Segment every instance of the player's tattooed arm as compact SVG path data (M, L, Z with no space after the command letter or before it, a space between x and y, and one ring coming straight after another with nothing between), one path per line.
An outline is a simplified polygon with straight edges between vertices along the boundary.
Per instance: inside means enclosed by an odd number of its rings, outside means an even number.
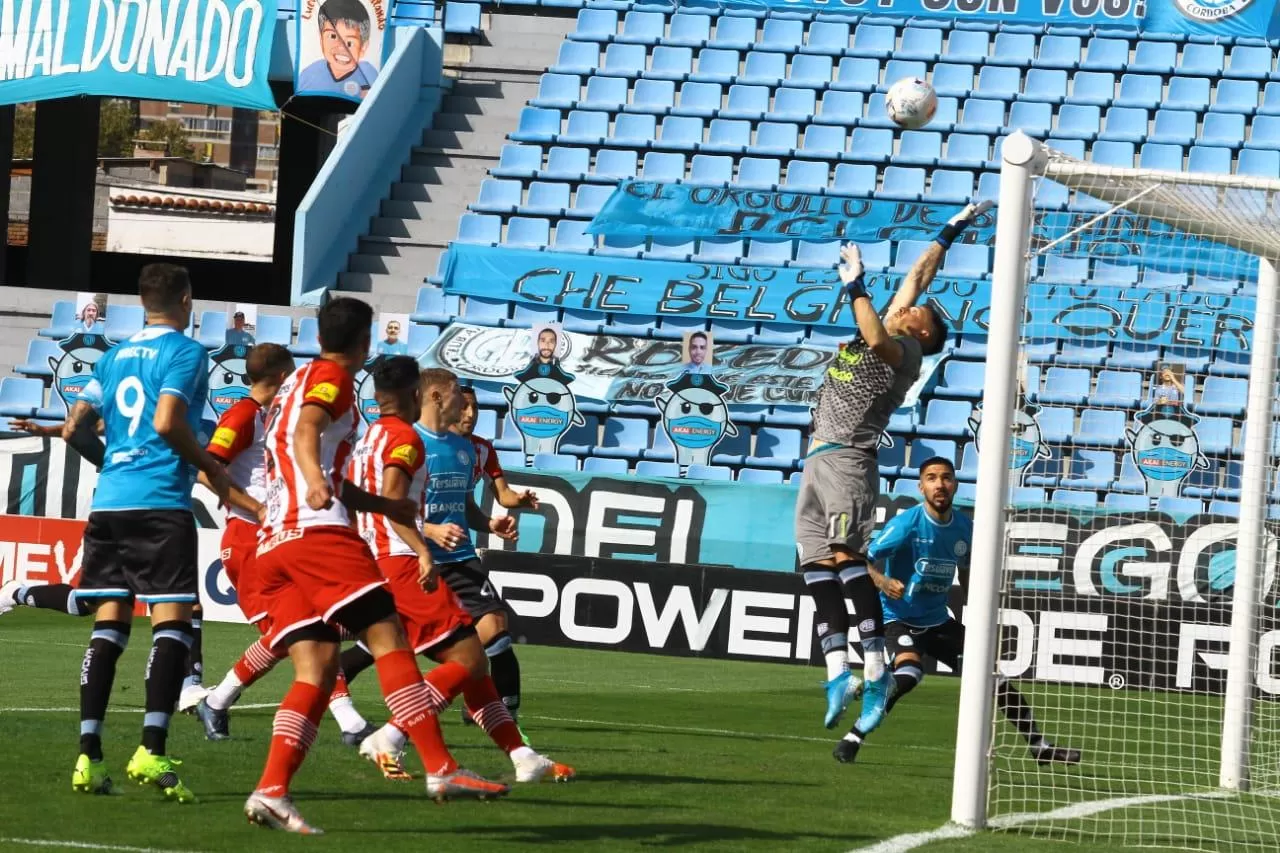
M186 401L175 395L162 393L156 403L152 425L156 433L184 460L206 475L208 484L223 503L228 502L232 484L222 464L210 454L197 438L186 419L187 407Z
M466 512L467 522L470 527L477 530L485 530L504 540L513 542L518 539L518 528L515 517L509 515L490 517L477 505L472 497L468 496Z
M864 286L865 277L860 250L855 243L847 243L841 247L842 265L837 269L851 303L858 331L865 342L880 358L892 367L899 366L904 356L903 345L889 335Z
M314 511L329 507L333 499L332 489L322 469L320 462L321 436L332 420L328 411L318 404L304 404L299 414L294 433L295 459L303 475L307 488L305 500Z
M343 479L338 498L350 511L368 513L385 516L394 523L406 525L417 525L418 507L414 501L407 499L393 500L368 492L350 481Z
M434 568L428 547L417 524L416 514L412 524L406 524L388 515L388 520L394 532L413 550L419 561L419 582L429 590L433 590L436 583ZM397 502L406 501L411 479L403 469L387 465L383 470L381 496L388 501Z
M522 508L538 509L539 503L536 493L528 489L518 492L511 488L504 477L497 477L492 480L498 504L507 509Z
M882 573L874 564L868 563L868 571L879 591L887 597L894 600L901 599L904 588L903 583Z
M244 511L258 517L260 521L263 520L265 507L261 503L239 488L233 485L226 500L227 505ZM213 487L206 473L201 471L197 478L199 483L212 491Z

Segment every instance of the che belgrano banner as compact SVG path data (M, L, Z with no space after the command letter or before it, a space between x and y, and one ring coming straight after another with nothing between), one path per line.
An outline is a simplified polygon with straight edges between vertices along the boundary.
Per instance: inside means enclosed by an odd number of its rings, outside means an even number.
M0 103L8 104L81 95L96 95L215 104L273 110L277 107L268 79L278 0L0 0Z
M299 96L329 96L360 102L367 96L381 69L391 44L388 25L394 0L301 0L296 20L295 94Z

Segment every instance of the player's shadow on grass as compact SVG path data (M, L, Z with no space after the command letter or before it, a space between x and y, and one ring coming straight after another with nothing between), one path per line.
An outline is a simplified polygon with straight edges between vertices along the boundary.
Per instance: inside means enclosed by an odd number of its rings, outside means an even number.
M876 840L874 836L851 833L830 833L808 832L782 833L748 827L701 823L686 824L672 823L641 823L637 824L578 824L535 826L503 826L494 824L478 826L451 826L448 831L452 834L485 836L508 843L527 844L554 844L620 841L642 839L647 847L680 847L713 842L722 845L736 841L771 842L781 850L801 839L829 842L834 846L851 846L860 842Z
M775 786L779 783L773 779L715 778L674 774L616 773L592 773L588 776L583 776L580 782L585 783L618 782L634 784L654 785L659 784L708 784L732 786ZM809 783L789 781L787 787L820 787L822 783L816 782Z

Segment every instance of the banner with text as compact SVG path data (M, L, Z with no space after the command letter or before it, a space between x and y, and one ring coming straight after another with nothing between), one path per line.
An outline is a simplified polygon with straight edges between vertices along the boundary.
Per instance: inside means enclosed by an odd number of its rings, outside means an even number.
M645 316L692 318L808 326L827 331L853 331L854 319L836 269L700 263L558 252L454 243L449 247L443 285L447 293L542 306ZM1255 304L1253 297L1186 289L1030 283L1026 326L1045 338L1210 348L1221 351L1249 352ZM991 293L989 280L938 275L923 296L955 333L985 334L988 327ZM870 273L866 279L868 291L879 310L886 308L905 276L894 273Z
M296 21L295 92L296 96L329 96L359 102L367 96L382 67L391 46L389 24L394 0L300 0Z
M268 79L278 0L7 0L0 3L0 103L9 104L81 95L96 95L225 105L267 110L277 109Z
M730 7L781 11L796 10L829 14L886 15L897 17L942 17L957 21L972 20L984 23L1046 24L1135 28L1152 33L1209 35L1219 37L1243 37L1274 38L1280 34L1276 19L1276 3L1249 0L1046 0L677 0L677 5L700 9Z

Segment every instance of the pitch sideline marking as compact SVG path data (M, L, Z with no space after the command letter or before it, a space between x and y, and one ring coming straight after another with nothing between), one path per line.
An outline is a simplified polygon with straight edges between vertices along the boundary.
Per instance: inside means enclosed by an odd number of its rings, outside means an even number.
M0 837L0 843L37 847L51 847L109 851L118 851L122 853L185 853L185 851L169 851L156 848L149 848L121 845L115 845L48 839L37 839Z
M1117 809L1197 799L1224 799L1235 795L1226 791L1178 795L1150 795L1116 798L1071 804L1048 812L1012 814L992 819L989 823L994 829L1006 829L1044 821L1079 819ZM965 838L976 834L976 830L950 823L933 830L899 835L871 845L851 850L847 853L904 853L940 841Z

